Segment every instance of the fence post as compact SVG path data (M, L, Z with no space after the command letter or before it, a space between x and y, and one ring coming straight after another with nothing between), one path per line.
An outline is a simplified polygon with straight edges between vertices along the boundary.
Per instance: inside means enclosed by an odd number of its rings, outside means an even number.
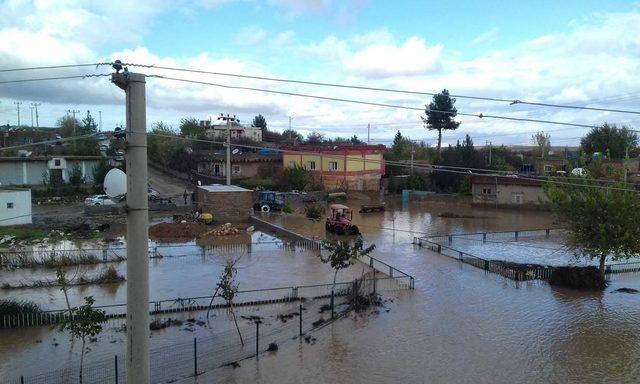
M119 377L118 368L118 357L119 356L115 355L115 384L118 384L118 379L119 381L118 375Z
M547 229L545 230L546 238L549 238L550 234L550 229Z
M462 261L463 261L463 252L459 252L459 260Z
M302 304L300 304L299 307L299 335L302 336L303 334L303 327L302 310Z
M518 231L513 232L515 233L515 241L518 241L519 233Z
M20 383L23 384L24 384L24 378L22 375L20 378Z
M197 361L197 338L194 337L194 376L197 376L198 374Z
M484 260L484 269L488 271L489 269L489 262L488 260Z
M108 249L104 248L102 250L102 256L103 262L106 262L107 260L107 250Z
M483 243L486 243L486 239L487 235L486 233L483 233Z
M260 322L258 321L256 321L256 358L259 358L259 326Z
M452 237L450 234L448 237L448 244L451 245L452 245Z
M441 253L441 245L439 244L437 244L437 252L440 253Z
M372 269L373 268L374 262L374 260L371 256L369 259L369 265Z
M373 275L373 294L376 295L377 285L377 272L374 268Z

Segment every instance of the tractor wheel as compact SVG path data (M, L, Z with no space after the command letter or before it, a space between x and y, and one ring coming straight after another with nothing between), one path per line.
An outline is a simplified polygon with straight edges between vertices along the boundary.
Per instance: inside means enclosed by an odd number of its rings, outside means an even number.
M328 222L325 222L325 230L327 231L331 231L332 227L331 229L331 225L330 222L326 221Z
M335 229L335 233L339 235L344 235L345 233L345 228L342 226L336 226Z
M271 210L269 205L265 204L261 206L261 211L264 212L268 213Z
M349 229L349 233L352 235L358 235L360 232L358 227L354 225L352 225Z

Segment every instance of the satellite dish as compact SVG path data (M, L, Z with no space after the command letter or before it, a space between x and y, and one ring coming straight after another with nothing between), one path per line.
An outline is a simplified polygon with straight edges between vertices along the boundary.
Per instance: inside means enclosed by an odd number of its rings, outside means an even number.
M121 170L117 168L112 168L106 175L103 184L104 191L108 196L112 198L124 195L127 189L127 178L125 173Z

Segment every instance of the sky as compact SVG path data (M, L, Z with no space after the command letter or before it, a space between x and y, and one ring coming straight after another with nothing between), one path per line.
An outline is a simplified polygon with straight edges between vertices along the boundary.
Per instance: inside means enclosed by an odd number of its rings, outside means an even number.
M175 67L229 73L437 93L446 88L454 95L482 96L527 101L636 110L640 93L640 1L496 1L252 0L150 0L97 2L93 1L11 0L0 2L0 69L67 64L106 62L119 59L127 63ZM266 117L269 128L280 131L290 126L304 133L315 131L330 137L367 137L367 125L373 141L387 143L399 129L405 136L435 144L437 134L424 128L417 110L381 107L184 83L147 77L147 129L162 120L176 129L183 118L205 119L220 113L235 114L246 124L258 113ZM124 93L104 77L0 85L0 124L17 124L16 102L21 102L21 123L31 125L32 103L38 103L39 125L51 126L70 110L77 110L82 118L89 110L96 119L102 115L102 126L106 131L125 121ZM451 144L469 134L476 144L530 144L532 133L543 130L550 133L552 145L575 145L589 129L458 115L459 129L444 134L442 142ZM430 101L431 96L303 85L134 67L129 71L209 82L421 108ZM457 98L458 112L598 125L607 122L639 129L640 115L528 106ZM108 66L0 73L0 81L41 77L111 73Z

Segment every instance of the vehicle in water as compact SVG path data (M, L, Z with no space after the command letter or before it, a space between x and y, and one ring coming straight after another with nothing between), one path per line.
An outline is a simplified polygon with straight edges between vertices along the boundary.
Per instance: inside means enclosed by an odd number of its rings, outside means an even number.
M348 206L340 204L333 204L330 206L331 210L331 215L326 218L325 227L327 231L333 232L339 235L356 235L360 233L358 227L352 223L352 218L353 214L351 210Z

